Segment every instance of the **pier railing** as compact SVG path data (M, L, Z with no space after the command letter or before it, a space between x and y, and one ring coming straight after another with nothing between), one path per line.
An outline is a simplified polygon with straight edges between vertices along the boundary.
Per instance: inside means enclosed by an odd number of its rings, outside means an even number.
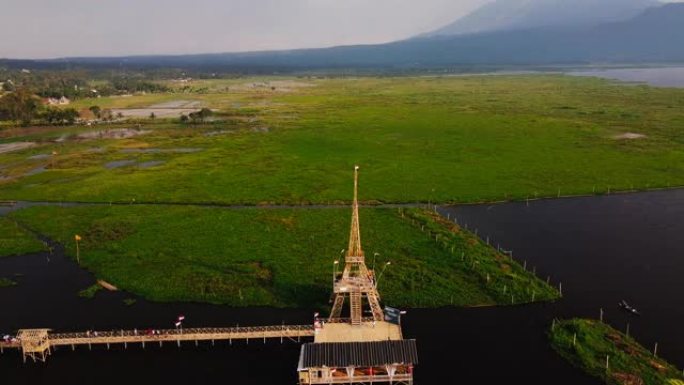
M176 342L179 344L184 341L214 341L262 339L265 343L266 339L280 338L282 342L285 338L298 341L303 337L314 337L314 325L278 325L276 326L259 326L216 328L188 328L166 329L93 331L58 333L47 332L40 340L28 338L18 338L14 340L0 342L0 350L9 349L21 349L25 359L29 358L44 361L53 348L61 346L80 346L105 345L109 348L111 344L119 344L140 343L144 347L146 343ZM19 335L30 335L30 329L20 331Z

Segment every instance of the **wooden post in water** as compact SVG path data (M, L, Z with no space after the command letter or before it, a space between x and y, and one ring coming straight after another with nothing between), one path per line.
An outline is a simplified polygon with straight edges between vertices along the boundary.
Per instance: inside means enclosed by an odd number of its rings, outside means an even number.
M653 356L656 357L657 357L658 344L656 341L654 348Z
M79 243L81 239L81 238L77 233L74 237L76 245L76 252L77 264L81 265L80 264L80 252Z

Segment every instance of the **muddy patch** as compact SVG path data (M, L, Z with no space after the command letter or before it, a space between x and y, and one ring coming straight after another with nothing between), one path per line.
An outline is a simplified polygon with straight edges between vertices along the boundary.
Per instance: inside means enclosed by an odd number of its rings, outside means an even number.
M94 131L79 134L75 137L78 139L83 139L87 140L94 139L125 139L134 137L152 132L148 130L144 130L125 128L119 129L109 129Z
M157 160L155 161L148 161L140 163L138 165L139 168L144 168L142 169L149 168L159 166L164 164L165 162L166 161Z
M117 161L107 162L104 166L107 169L112 169L124 167L132 165L136 163L134 160L121 160Z
M36 143L32 142L13 142L15 143L10 143L0 144L0 154L5 153L22 150L36 146Z
M112 109L113 114L117 115L120 113L125 118L149 118L153 113L156 118L177 118L184 114L186 115L193 112L199 110L195 108L191 109L175 108L139 108L137 109Z
M29 157L26 159L33 160L39 160L46 159L51 155L47 154L38 154Z
M176 100L172 101L155 104L148 107L150 109L197 109L201 107L201 101Z
M41 166L36 168L35 168L25 173L24 172L24 176L30 176L40 174L46 171L46 166Z
M211 131L203 133L203 136L207 137L211 137L218 136L222 135L235 133L235 131L233 130L214 130L216 131Z
M145 154L154 153L194 153L199 152L204 150L201 148L170 148L166 149L160 148L129 148L120 150L121 153L141 153Z
M647 135L629 132L625 132L627 133L624 133L613 136L613 139L620 140L628 140L643 139L647 138Z

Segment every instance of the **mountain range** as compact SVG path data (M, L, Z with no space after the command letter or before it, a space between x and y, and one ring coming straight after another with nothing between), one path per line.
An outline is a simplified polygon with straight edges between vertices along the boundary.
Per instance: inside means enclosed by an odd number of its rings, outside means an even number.
M278 72L318 69L392 69L396 70L466 66L526 66L564 64L574 65L604 63L661 63L684 62L684 3L661 4L646 0L497 0L470 15L432 33L387 44L344 46L330 48L242 53L104 58L76 58L35 61L4 61L5 65L26 66L173 67L214 71L249 71ZM581 12L571 10L584 4ZM517 12L504 12L514 6Z
M662 4L654 0L507 0L496 0L481 7L464 17L458 19L452 23L422 36L448 36L498 31L515 30L549 27L586 27L606 23L622 21L632 18L650 8L655 7Z

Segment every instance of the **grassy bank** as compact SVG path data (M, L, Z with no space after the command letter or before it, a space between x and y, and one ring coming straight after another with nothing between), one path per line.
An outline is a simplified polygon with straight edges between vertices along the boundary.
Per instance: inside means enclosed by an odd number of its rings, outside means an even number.
M684 185L684 90L617 85L608 81L573 77L537 75L533 76L498 76L297 80L307 86L291 87L285 92L271 92L269 88L232 88L227 84L203 85L203 93L150 95L98 100L102 107L121 106L145 107L161 101L196 100L221 112L224 122L195 126L161 122L142 127L151 132L125 139L75 139L77 132L95 131L108 126L65 128L22 134L21 130L0 142L23 140L37 141L38 146L0 155L1 174L10 178L0 182L0 199L166 202L277 203L319 203L350 200L351 167L358 162L363 168L360 197L364 201L407 202L469 202L594 193ZM124 167L106 168L112 161L130 161ZM152 152L125 152L145 149ZM176 151L191 148L196 152Z
M45 245L32 234L18 226L15 222L7 218L0 217L0 257L31 253L45 250Z
M684 377L681 371L654 355L631 338L603 323L597 321L580 319L558 321L550 332L551 343L554 349L573 364L590 374L600 378L610 385L636 384L657 385L681 385L684 381ZM606 356L608 356L608 370L606 370Z
M128 206L99 207L36 207L15 212L12 217L64 244L69 255L74 256L73 234L81 234L81 264L101 278L122 289L155 301L197 301L243 306L326 307L330 295L333 264L347 244L350 209L245 209L235 210L189 207ZM557 293L472 235L454 226L439 222L429 213L417 210L377 209L360 209L362 237L369 265L383 266L386 261L391 261L378 284L384 301L391 305L419 307L511 304L511 291L515 303L556 298Z

